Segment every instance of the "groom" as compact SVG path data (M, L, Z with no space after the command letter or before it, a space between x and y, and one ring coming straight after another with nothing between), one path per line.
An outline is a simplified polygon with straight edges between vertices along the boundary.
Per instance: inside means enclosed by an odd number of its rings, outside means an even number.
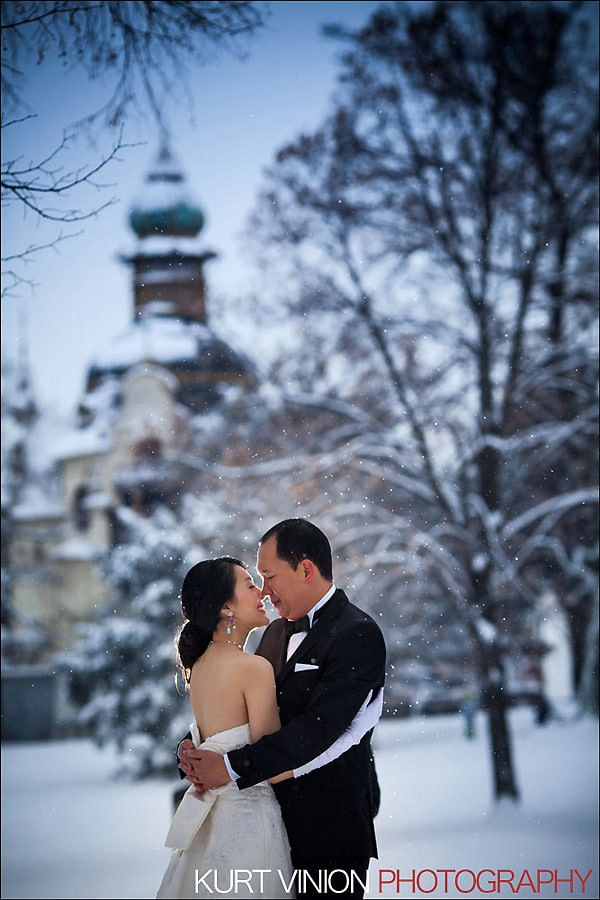
M307 519L287 519L270 528L260 539L256 567L263 580L263 591L281 617L267 627L256 652L272 662L275 672L282 729L223 757L210 751L196 750L188 740L180 745L180 764L190 781L214 788L234 779L241 790L291 769L297 769L327 749L345 732L368 696L375 697L383 685L385 674L385 643L380 629L373 619L353 604L333 583L331 546L325 534ZM369 732L334 761L309 773L274 785L288 834L294 868L303 876L296 884L299 897L321 896L330 892L341 896L362 897L370 858L378 856L373 820L377 810L377 786Z

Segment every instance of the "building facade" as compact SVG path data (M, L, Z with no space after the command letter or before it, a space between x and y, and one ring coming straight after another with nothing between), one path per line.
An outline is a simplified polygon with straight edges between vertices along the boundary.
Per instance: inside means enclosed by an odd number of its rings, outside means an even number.
M42 678L54 655L67 650L77 638L79 624L89 620L110 601L102 564L120 536L114 510L122 504L147 514L158 504L175 505L185 477L178 460L195 442L191 423L214 410L224 389L253 394L259 382L253 366L215 333L209 324L205 266L217 256L201 244L204 215L168 145L161 148L128 215L135 246L120 258L131 271L132 314L130 324L90 364L74 425L51 432L31 401L26 411L6 410L2 425L8 427L11 459L4 464L3 513L6 530L3 673L15 691L24 666L37 665Z

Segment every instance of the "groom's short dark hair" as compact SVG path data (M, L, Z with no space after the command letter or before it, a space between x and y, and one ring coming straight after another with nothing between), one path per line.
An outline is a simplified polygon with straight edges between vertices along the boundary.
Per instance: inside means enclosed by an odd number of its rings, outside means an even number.
M309 559L315 564L323 578L332 580L332 553L329 541L325 534L310 521L299 518L291 518L282 521L271 527L259 540L259 545L274 536L276 540L278 558L287 561L295 570L302 559Z

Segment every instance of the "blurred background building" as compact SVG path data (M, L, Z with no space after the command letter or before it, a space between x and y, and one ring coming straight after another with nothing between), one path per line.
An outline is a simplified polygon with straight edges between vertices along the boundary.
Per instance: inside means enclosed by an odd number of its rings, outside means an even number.
M55 432L38 412L31 390L25 353L7 398L3 418L7 455L5 492L11 499L7 552L9 562L13 657L28 666L26 671L7 672L3 687L3 736L29 730L22 713L31 707L23 702L17 685L53 679L47 668L54 655L68 648L77 639L77 626L111 601L102 567L106 556L121 538L115 509L123 505L147 515L159 504L176 507L188 475L181 464L181 453L219 455L219 446L198 439L198 431L211 431L208 423L225 391L234 392L243 407L243 397L254 394L259 379L252 365L212 331L204 266L217 255L202 245L203 212L169 146L163 145L128 215L135 246L121 257L132 277L132 315L129 327L103 350L88 368L85 388L72 427ZM31 712L34 730L48 731L52 721L49 686ZM40 719L40 705L48 711Z

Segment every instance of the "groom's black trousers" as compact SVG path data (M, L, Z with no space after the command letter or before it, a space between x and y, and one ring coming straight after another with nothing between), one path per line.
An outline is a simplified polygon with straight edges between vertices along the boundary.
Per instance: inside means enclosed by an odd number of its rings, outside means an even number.
M367 876L370 858L358 858L306 860L299 859L292 854L292 861L294 868L298 873L295 883L297 898L328 898L338 897L355 898L361 900L364 896L364 887L367 883Z

